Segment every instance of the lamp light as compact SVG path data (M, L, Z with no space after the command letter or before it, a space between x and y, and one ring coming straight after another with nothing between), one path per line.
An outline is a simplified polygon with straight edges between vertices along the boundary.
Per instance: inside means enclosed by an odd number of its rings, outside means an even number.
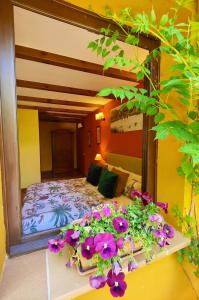
M95 157L95 160L98 161L102 160L102 158L101 154L97 153Z
M77 126L78 129L83 128L83 127L82 123L78 123Z
M98 120L105 120L105 117L103 112L98 112L100 113L95 114L95 119Z

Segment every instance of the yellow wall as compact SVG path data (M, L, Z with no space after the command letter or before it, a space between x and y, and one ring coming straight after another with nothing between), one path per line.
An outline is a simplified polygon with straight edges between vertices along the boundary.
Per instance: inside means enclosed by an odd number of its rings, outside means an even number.
M5 234L5 229L4 220L3 209L2 192L2 188L1 171L0 174L0 279L1 277L1 272L3 268L4 263L6 255L6 248L5 243L6 245Z
M19 146L20 162L21 188L25 188L32 183L36 183L41 181L40 168L40 156L39 133L39 128L38 111L36 110L22 109L18 109L18 128Z
M192 284L199 294L199 280L192 276L192 267L185 265L191 280L189 282L182 268L176 260L175 256L171 256L150 266L137 271L133 274L129 275L128 280L128 291L124 300L136 299L141 300L171 300L184 299L189 300L196 299L196 294L192 288ZM186 183L183 177L179 177L175 168L180 164L181 159L181 155L178 151L179 143L171 137L165 141L158 142L158 159L157 182L157 193L159 201L163 201L168 202L170 208L177 203L183 211L186 203L190 201L190 193ZM124 0L103 0L99 1L83 0L70 0L71 3L87 9L91 9L97 13L104 14L104 9L106 5L118 12L122 7L131 7L133 13L144 11L149 12L152 6L153 6L159 16L165 12L166 14L174 1L172 0L165 1L153 0L134 1ZM105 288L99 291L92 291L85 295L78 298L78 300L103 299L111 299ZM168 76L168 68L169 64L168 57L164 57L161 61L161 80ZM186 18L190 12L184 9L181 14L180 19L182 20ZM171 213L166 217L171 223L176 225L176 221ZM182 107L176 102L179 113L183 113ZM171 98L172 102L177 100L174 93Z
M41 171L51 171L52 169L52 150L51 137L51 133L53 130L60 129L67 129L73 132L74 132L74 168L78 167L77 166L76 147L76 125L75 123L71 123L51 122L40 122L39 124L40 144L40 155L41 167Z
M197 300L197 296L192 288L188 279L182 271L181 267L178 263L175 254L155 262L149 265L139 269L131 273L126 276L127 288L125 295L122 299L125 300L192 300ZM113 298L110 294L108 286L104 288L99 290L93 290L83 296L76 297L75 300L100 300L104 299L108 300L112 300ZM64 298L61 300L65 300Z

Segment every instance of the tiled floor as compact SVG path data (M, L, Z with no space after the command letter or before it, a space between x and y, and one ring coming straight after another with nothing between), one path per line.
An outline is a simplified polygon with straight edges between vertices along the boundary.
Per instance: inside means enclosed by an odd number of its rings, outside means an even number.
M46 267L46 259L45 254L46 250L42 250L29 254L9 259L6 262L4 273L0 285L0 299L3 300L47 300L48 298L47 282Z

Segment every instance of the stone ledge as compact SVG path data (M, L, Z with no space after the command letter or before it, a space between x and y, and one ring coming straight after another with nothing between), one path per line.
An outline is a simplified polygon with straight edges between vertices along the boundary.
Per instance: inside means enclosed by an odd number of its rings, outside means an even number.
M76 267L69 269L64 266L67 260L67 251L61 256L55 255L46 250L47 273L49 293L48 300L70 300L85 293L86 293L92 289L89 284L89 275L81 276L77 271ZM175 231L175 237L171 241L173 243L167 246L160 252L158 252L158 247L154 248L154 257L150 263L150 264L159 259L163 258L176 252L179 250L184 248L190 244L190 240L184 237L182 233ZM139 268L145 266L146 262L143 253L141 253L136 255L136 260L138 264ZM124 271L127 272L127 266L124 261Z

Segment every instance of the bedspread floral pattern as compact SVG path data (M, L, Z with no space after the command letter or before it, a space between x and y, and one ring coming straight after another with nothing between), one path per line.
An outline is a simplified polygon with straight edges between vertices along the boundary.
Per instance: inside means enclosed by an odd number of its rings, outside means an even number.
M100 204L104 198L92 185L86 182L85 178L79 178L77 179L63 180L34 184L28 187L24 200L24 204L22 210L22 231L23 235L34 233L46 230L59 228L64 226L72 221L83 217L84 213L91 210L92 207Z

